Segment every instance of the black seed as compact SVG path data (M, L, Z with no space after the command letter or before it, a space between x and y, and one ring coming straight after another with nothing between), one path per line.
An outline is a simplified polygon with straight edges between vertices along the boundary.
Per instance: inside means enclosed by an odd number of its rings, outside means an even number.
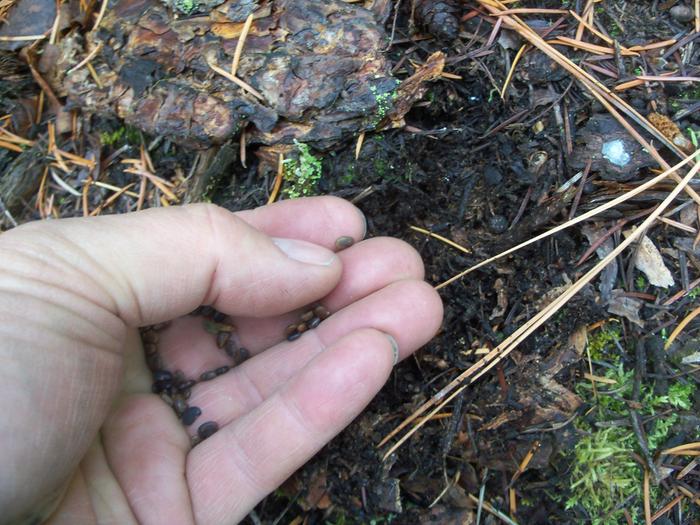
M230 370L230 367L226 365L216 368L215 370L216 376L224 374Z
M315 316L321 318L319 319L323 320L330 316L330 312L323 306L320 305L314 308L314 312Z
M188 390L193 387L196 383L196 381L194 380L187 380L177 385L178 390L182 392Z
M159 341L159 337L157 333L153 330L149 330L149 331L142 333L142 340L144 343L155 344Z
M203 381L208 381L215 378L217 374L215 370L211 370L206 372L205 372L200 375L200 380Z
M213 315L213 320L216 322L222 323L227 320L228 316L225 314L221 312L216 311Z
M300 338L302 334L298 332L295 332L286 337L288 341L294 341Z
M184 413L188 408L188 406L185 400L181 397L176 397L173 402L173 407L178 415L180 415Z
M170 382L166 381L155 381L152 386L152 391L155 393L168 392L172 388L172 384Z
M195 406L190 406L184 410L181 417L182 422L186 427L194 423L196 419L200 416L202 412L200 408Z
M162 393L161 392L160 397L168 406L173 406L174 402L172 398L167 394L166 393Z
M313 329L317 327L320 324L321 320L321 319L317 317L313 317L308 323L308 327L309 329Z
M336 249L341 250L348 248L354 244L354 240L352 237L346 236L341 236L343 237L339 237L335 242L335 245Z
M172 373L166 370L156 370L153 374L153 380L156 382L168 382L168 383L172 381L173 377Z
M295 323L288 325L285 330L285 335L286 337L296 332L296 330L297 324Z
M238 349L238 356L236 360L236 364L240 364L246 360L250 357L250 353L246 348L242 347Z
M198 435L201 440L205 440L206 439L218 431L219 427L217 423L213 421L208 421L199 426L197 432Z
M224 348L227 344L231 336L231 332L225 331L219 331L216 336L216 343L218 348Z
M205 317L211 317L216 313L214 309L210 306L202 306L200 312L199 310L199 315L201 315Z

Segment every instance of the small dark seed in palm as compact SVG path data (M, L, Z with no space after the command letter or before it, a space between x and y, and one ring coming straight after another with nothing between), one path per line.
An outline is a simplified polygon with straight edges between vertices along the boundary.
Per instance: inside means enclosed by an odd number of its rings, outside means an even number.
M208 381L215 378L217 374L215 370L211 370L206 372L205 372L200 375L200 380L203 381Z
M302 334L298 332L295 332L286 337L289 342L294 341L300 338Z
M320 324L321 320L321 319L317 317L313 317L308 323L308 327L309 329L313 329L317 327Z
M215 369L216 376L224 374L230 370L230 367L226 365L225 365Z
M225 331L219 331L216 336L216 343L218 348L224 348L228 342L231 336L231 332Z
M206 439L218 431L219 427L217 423L213 421L208 421L199 426L197 433L201 441Z
M172 373L166 370L156 370L153 374L153 380L156 382L171 382L173 378L173 377Z
M182 422L186 427L194 423L196 419L200 416L202 412L200 408L195 406L191 406L184 410L181 417Z

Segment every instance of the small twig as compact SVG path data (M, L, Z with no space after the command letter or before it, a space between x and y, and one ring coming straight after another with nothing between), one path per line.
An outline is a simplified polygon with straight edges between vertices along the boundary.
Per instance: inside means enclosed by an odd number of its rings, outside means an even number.
M648 443L643 426L642 420L639 412L635 409L630 408L630 417L634 433L647 465L649 471L653 474L655 483L658 483L661 478L659 471L649 450ZM635 372L633 384L632 401L639 405L641 394L641 383L646 373L646 352L643 339L639 337L636 343L636 351Z

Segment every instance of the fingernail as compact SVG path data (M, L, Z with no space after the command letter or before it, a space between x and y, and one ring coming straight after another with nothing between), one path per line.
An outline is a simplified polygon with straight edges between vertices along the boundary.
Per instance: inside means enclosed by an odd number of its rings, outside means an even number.
M324 266L328 266L333 262L336 257L332 252L320 246L308 242L291 239L281 238L272 238L274 244L291 259L304 263Z
M397 364L399 360L399 349L397 341L390 335L385 333L386 337L388 338L390 342L392 347L393 357L393 365Z
M335 246L337 250L342 250L348 248L354 244L354 240L352 237L348 236L340 236L335 242Z

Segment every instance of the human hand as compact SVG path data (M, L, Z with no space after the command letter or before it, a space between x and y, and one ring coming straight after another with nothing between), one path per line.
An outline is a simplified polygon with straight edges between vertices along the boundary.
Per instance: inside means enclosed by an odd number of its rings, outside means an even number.
M0 481L0 523L38 523L50 516L49 523L223 524L237 522L345 426L366 406L390 375L396 346L401 359L428 341L440 325L443 310L438 295L423 281L423 265L417 253L404 242L388 238L368 239L336 254L331 251L341 235L359 241L364 235L364 219L354 206L332 196L288 201L236 214L208 205L151 210L127 215L30 223L0 235ZM195 425L184 427L171 408L151 392L152 378L145 362L137 327L177 319L160 334L159 348L166 370L180 370L189 378L227 362L225 355L201 326L202 319L185 315L204 303L232 317L240 343L255 356L213 380L195 384L188 403L203 410ZM299 317L300 308L319 301L334 314L293 343L283 340L286 325ZM190 442L200 422L216 421L221 430L192 449Z

